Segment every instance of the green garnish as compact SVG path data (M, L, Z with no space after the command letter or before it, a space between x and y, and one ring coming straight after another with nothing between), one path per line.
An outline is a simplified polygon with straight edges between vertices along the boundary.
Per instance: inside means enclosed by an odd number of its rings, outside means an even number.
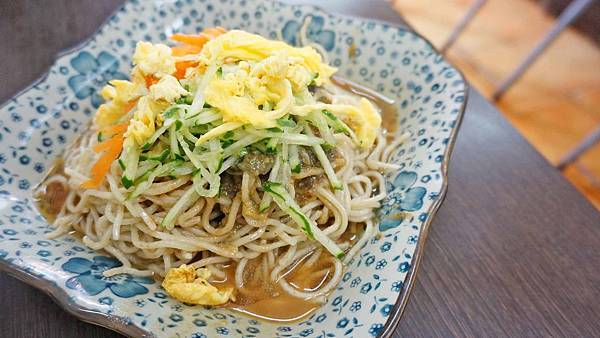
M168 109L162 114L165 119L171 118L172 117L176 114L179 109L178 107L172 107ZM182 98L178 99L179 100Z
M232 139L225 139L227 140L222 140L220 141L221 143L222 148L224 149L228 147L234 143L235 141Z
M276 122L279 126L284 127L292 128L296 126L296 123L293 121L294 120L281 118L282 119L278 119Z
M319 76L319 73L316 73L316 75L314 75L311 81L308 86L311 87L317 86L316 85L316 80Z
M242 158L248 154L249 152L247 148L248 147L243 147L245 148L240 149L238 155L241 159Z
M182 104L191 105L193 102L193 97L188 95L184 96L182 96L175 101L178 104Z
M128 188L132 186L133 185L133 181L129 179L125 176L123 176L121 181L122 181L123 186L126 188Z

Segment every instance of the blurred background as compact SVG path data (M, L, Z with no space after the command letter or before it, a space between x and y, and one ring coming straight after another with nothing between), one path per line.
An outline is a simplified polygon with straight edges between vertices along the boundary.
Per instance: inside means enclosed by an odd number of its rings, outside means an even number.
M568 26L512 86L495 103L505 116L552 164L556 165L588 136L595 131L600 132L600 1L591 1L579 17ZM496 0L480 1L482 6L478 9L472 7L478 0L390 0L391 5L418 31L440 48L447 40L450 34L470 10L477 12L455 42L446 52L447 57L462 70L473 86L491 100L502 82L519 64L558 21L557 17L575 0ZM580 156L562 169L563 174L600 210L600 141L595 143Z

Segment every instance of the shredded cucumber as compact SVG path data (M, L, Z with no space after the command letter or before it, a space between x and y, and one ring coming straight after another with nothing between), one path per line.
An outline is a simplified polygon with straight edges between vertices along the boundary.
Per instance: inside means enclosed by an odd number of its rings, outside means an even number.
M175 164L168 164L164 165L160 165L156 168L150 171L147 176L142 181L138 182L134 189L127 198L129 200L134 198L140 195L144 192L149 189L156 178L162 176L170 171ZM182 162L176 163L178 164Z
M216 64L213 64L207 69L200 81L200 83L194 97L192 104L190 108L190 114L193 115L201 111L203 108L205 102L204 97L204 93L210 81L214 76L220 66Z
M298 148L299 146L294 144L290 144L289 147L289 162L291 169L292 173L300 173L301 169L301 165L299 157L299 152Z
M249 127L248 132L251 134L258 136L262 139L267 138L273 138L280 139L285 142L289 144L295 144L300 145L311 146L320 144L324 143L324 140L320 138L313 135L295 134L288 133L276 132L261 130L254 130Z
M198 138L191 133L188 128L184 128L181 132L181 133L185 138L187 140L193 145L197 142Z
M156 130L154 134L146 141L142 147L142 150L147 150L151 148L153 144L157 141L159 137L163 135L171 125L177 121L177 120L172 118L164 121L163 126Z
M239 140L235 142L224 150L224 154L223 152L224 157L228 157L234 154L237 154L242 149L263 139L259 136L253 135L250 134L245 136Z
M143 161L140 161L138 165L137 175L136 176L135 181L139 181L138 180L145 175L146 175L160 164L160 162L155 160L147 160Z
M219 175L210 173L204 168L200 168L200 169L193 178L193 186L195 190L200 196L209 197L213 197L217 195L219 191L220 185L220 179Z
M282 118L276 121L277 125L281 127L288 128L292 128L296 126L295 120Z
M289 159L289 151L290 145L283 142L281 150L281 156L282 162L281 167L278 174L278 180L283 186L288 188L293 192L294 187L293 186L293 182L291 182L291 173ZM289 193L293 197L294 193Z
M125 169L124 170L122 178L122 183L125 188L128 188L132 186L136 177L137 172L138 168L139 157L141 152L139 148L132 146L126 149L122 154L122 163Z
M169 126L169 140L171 149L170 149L172 156L172 158L177 159L180 154L180 151L178 143L176 129L174 125Z
M282 160L284 163L288 161L289 157L289 144L286 143L288 142L282 142L281 147L281 156Z
M216 173L219 169L223 162L222 150L220 141L218 139L214 139L207 142L208 144L209 151L215 155L208 158L207 163L207 169L212 173Z
M315 223L302 212L300 207L286 190L282 184L276 182L266 181L263 185L263 190L273 197L274 200L282 211L286 212L298 225L309 238L317 241L334 256L339 259L344 258L344 253L333 240L332 240L319 229Z
M276 158L270 173L269 174L268 181L271 182L276 182L278 177L279 170L282 163L280 156L276 156ZM264 194L261 201L259 205L259 212L262 212L266 210L270 205L272 200L271 195L267 194Z
M277 145L279 141L279 139L277 138L272 138L268 140L266 144L266 152L270 154L276 154L277 149Z
M321 136L325 142L328 146L335 146L335 140L332 132L324 116L313 111L312 113L308 115L308 119L318 130Z
M145 153L141 154L139 160L142 161L151 160L158 161L162 163L164 163L170 153L170 149L164 149L162 152L158 153ZM124 167L124 164L121 164L121 161L119 162L122 168Z
M161 223L161 226L167 229L172 229L177 218L181 213L198 200L199 196L194 187L190 187L179 199L171 208Z
M343 133L350 137L356 144L360 144L355 134L352 129L336 116L332 113L326 110L322 110L322 114L327 118L328 125L332 127L335 131L339 133Z
M188 127L196 125L201 125L211 123L221 119L221 115L217 111L213 109L205 109L205 110L189 117L184 120L184 126Z
M221 166L221 167L217 173L219 175L221 174L230 168L234 165L239 161L239 157L237 156L231 156L224 160Z
M179 134L176 135L176 136L178 140L179 144L183 150L185 154L191 162L196 168L200 168L203 167L198 156L191 151L188 144L184 139L183 135Z
M192 163L188 162L176 161L172 161L179 163L176 165L169 171L163 176L172 176L177 178L183 176L192 174L196 169Z
M312 147L315 154L319 160L330 182L332 188L336 190L343 190L343 184L339 180L326 154L321 145L316 145ZM312 131L307 124L305 127L305 132L309 135L313 135Z

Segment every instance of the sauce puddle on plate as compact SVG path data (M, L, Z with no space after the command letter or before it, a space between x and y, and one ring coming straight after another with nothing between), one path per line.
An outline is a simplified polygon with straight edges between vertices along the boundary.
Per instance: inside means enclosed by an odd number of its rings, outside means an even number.
M256 259L248 262L245 271L243 288L237 290L236 299L224 306L235 311L257 318L274 322L295 322L305 317L320 307L320 303L310 300L306 300L289 295L277 283L273 283L268 276L263 276L264 272L260 268L260 261ZM287 281L299 291L310 292L316 290L331 278L331 265L329 256L324 254L310 267L304 264L305 257L301 259L289 270L284 275ZM223 269L227 276L223 279L211 279L210 283L219 288L235 287L234 277L236 264L229 264Z

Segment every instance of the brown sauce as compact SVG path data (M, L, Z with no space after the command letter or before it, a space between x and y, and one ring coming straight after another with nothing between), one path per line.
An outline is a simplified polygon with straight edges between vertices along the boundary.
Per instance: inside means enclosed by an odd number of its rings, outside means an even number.
M346 232L341 235L340 240L342 242L349 242L352 246L360 237L360 236L364 231L364 224L360 223L350 223L348 228Z
M246 315L260 319L273 322L294 322L299 321L313 312L320 307L320 304L315 303L296 298L287 294L282 294L282 295L275 297L258 301L258 302L243 306L232 306L231 309Z
M294 322L302 319L319 308L321 304L313 301L294 297L285 292L280 286L262 278L260 270L260 260L254 260L247 263L244 279L244 289L237 292L235 300L225 305L225 307L255 318L276 322ZM300 259L281 275L298 290L306 292L312 292L317 290L328 282L333 272L330 261L331 256L324 251L319 258L311 267L304 264L308 256ZM226 275L223 279L212 278L209 282L218 288L235 287L235 275L236 263L225 266L224 271ZM339 240L348 241L352 245L357 241L364 229L364 225L352 223Z
M58 182L53 182L49 184L46 183L46 179L56 174L62 174L64 169L62 157L59 157L39 185L34 188L34 194L33 199L35 204L42 215L49 223L53 223L56 217L60 211L64 203L69 192L68 187Z
M259 319L277 322L292 322L302 319L317 309L321 305L313 301L294 297L285 292L278 284L272 283L270 279L264 280L259 266L261 259L249 261L245 270L243 289L237 291L235 300L223 306L236 311ZM317 290L328 281L332 274L331 265L328 254L324 253L310 268L303 263L307 257L301 259L288 270L282 274L290 284L300 291L311 292ZM226 275L225 279L211 278L210 283L218 288L235 287L235 264L230 264L224 268Z

